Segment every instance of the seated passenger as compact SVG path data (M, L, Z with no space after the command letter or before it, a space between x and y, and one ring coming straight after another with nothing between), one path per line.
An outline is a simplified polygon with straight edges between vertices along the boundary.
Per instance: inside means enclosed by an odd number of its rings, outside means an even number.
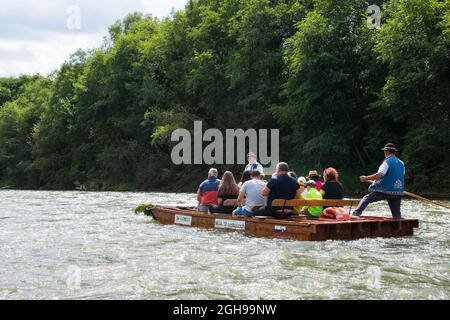
M240 207L233 211L233 215L240 216L252 216L254 210L260 207L265 207L267 199L262 195L262 191L266 185L266 183L262 181L263 175L259 171L255 170L250 172L251 180L245 182L241 188L237 202ZM246 201L245 206L242 205L245 197Z
M298 183L300 187L298 195L297 193L295 199L304 200L306 197L307 192L305 184L305 182L304 182L299 179ZM300 214L302 209L302 207L300 206L296 206L295 205L294 210L297 214Z
M289 171L288 174L289 176L297 180L298 178L295 172L293 171Z
M309 172L308 179L310 180L314 180L316 183L316 188L319 193L322 185L322 182L320 180L320 176L316 170L312 170Z
M310 181L307 181L306 186L308 192L306 198L306 200L322 200L322 196L316 188L316 181L312 180L308 180ZM318 218L322 212L323 209L322 206L306 206L302 208L302 212L300 213L307 215L307 216L316 217Z
M240 191L239 187L236 183L235 179L233 175L230 171L226 171L223 176L221 182L219 186L218 195L218 205L214 205L208 210L212 213L222 213L227 214L225 213L231 214L235 206L225 206L224 203L226 200L233 199L237 199Z
M199 202L198 211L203 212L208 212L209 208L213 205L218 205L218 192L220 181L217 177L218 177L218 173L217 169L211 168L208 173L208 179L201 183L199 188L197 192L197 199Z
M251 176L250 175L251 171L244 171L241 177L241 179L238 185L239 187L240 189L244 183L250 180L251 180Z
M343 188L342 184L338 181L339 175L336 169L330 167L323 172L323 175L325 183L322 186L320 192L324 199L336 199L338 200L343 199L344 195L343 194ZM324 207L324 211L325 209L328 207Z
M287 163L282 162L277 165L276 176L272 178L263 190L262 195L268 197L266 208L259 208L253 215L270 216L278 218L287 218L295 214L292 207L276 207L272 206L273 200L280 199L291 200L300 195L300 187L296 179L292 178L288 173L289 169Z
M307 192L306 185L307 180L305 177L301 177L297 179L299 184L304 186L303 190L301 194L304 200L306 198L307 194L308 190Z

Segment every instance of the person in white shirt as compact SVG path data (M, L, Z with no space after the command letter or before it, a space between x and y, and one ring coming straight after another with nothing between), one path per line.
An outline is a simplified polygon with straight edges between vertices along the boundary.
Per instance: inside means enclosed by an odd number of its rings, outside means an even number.
M247 159L248 163L246 166L244 171L254 171L256 170L259 171L263 176L264 174L263 166L260 163L256 161L256 156L253 152L249 152L247 156Z
M383 149L385 158L377 173L369 176L361 176L360 178L361 182L367 182L371 183L368 194L361 200L358 206L353 212L353 216L359 217L370 203L387 200L389 206L394 219L401 219L401 201L405 190L404 186L405 180L405 164L396 155L397 149L393 143L387 143Z
M238 197L237 202L240 207L233 211L233 215L240 216L253 216L253 210L257 207L265 206L266 204L267 198L262 195L262 191L267 184L261 180L262 176L260 172L256 170L251 171L251 180L245 182L242 186ZM246 201L245 206L242 205L244 197Z

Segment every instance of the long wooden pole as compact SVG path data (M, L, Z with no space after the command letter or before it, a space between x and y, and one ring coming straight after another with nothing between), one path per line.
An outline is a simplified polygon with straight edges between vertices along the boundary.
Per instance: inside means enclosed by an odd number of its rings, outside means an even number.
M445 208L450 209L450 207L441 203L428 199L410 192L406 191L405 190L404 194L411 197L415 198L422 201L440 206Z
M415 194L407 191L405 191L404 194L406 195L422 201L433 204L439 206L449 209L450 209L450 207L441 203L431 200L421 196ZM373 181L369 180L368 183L373 183Z

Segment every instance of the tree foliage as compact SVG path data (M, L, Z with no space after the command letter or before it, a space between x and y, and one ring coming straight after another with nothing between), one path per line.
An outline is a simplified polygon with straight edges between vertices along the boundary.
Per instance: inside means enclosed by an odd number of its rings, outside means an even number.
M194 120L203 120L205 126L217 128L281 128L281 157L299 171L334 166L351 177L360 170L373 170L382 158L379 149L386 141L394 141L401 149L401 156L407 163L409 182L421 189L426 180L433 181L441 188L450 188L449 166L450 54L450 1L418 0L361 1L354 0L192 0L181 10L162 20L139 13L132 13L109 28L109 36L99 48L87 52L79 50L54 73L48 76L26 76L0 79L0 185L21 188L69 189L80 186L91 188L124 189L191 188L205 168L177 167L170 163L171 132L178 127L192 129ZM377 3L382 9L381 29L367 28L367 6Z

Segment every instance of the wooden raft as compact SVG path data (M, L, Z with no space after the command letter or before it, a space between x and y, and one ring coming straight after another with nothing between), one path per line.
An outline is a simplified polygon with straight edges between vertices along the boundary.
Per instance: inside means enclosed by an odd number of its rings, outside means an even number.
M284 238L305 241L350 240L365 238L384 237L382 238L409 236L414 234L414 228L418 228L420 222L416 219L395 219L383 217L373 217L353 218L349 221L339 221L316 219L309 219L298 216L286 220L252 217L253 218L237 217L227 214L211 214L198 212L194 208L166 206L156 206L151 208L152 216L162 224L172 224L199 228L231 230L240 231L250 235L259 237ZM287 201L275 199L273 205L288 206L356 206L359 200L293 200Z

